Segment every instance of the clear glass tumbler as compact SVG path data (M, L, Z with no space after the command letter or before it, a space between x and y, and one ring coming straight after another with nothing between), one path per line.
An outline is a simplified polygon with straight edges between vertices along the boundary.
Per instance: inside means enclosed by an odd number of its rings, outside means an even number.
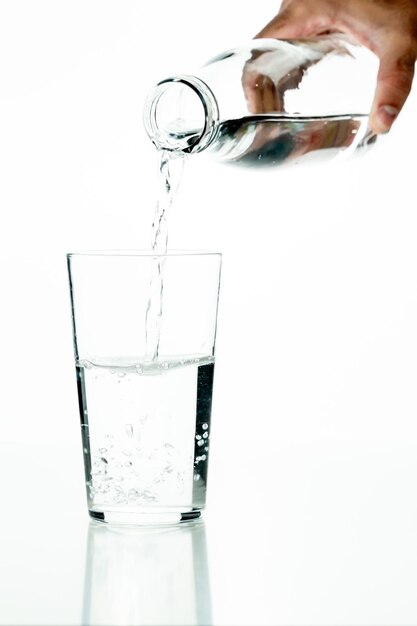
M197 518L205 507L207 478L218 300L222 256L218 253L173 252L163 255L137 251L100 252L72 253L67 255L71 298L75 357L88 507L91 518L105 522L127 524L155 524L174 523Z

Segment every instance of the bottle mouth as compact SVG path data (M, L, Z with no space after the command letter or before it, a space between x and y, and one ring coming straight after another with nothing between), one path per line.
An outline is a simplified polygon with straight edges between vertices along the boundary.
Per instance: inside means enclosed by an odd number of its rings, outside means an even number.
M208 147L216 137L218 129L219 113L217 102L213 93L206 83L194 76L183 75L165 79L157 84L148 95L145 102L143 119L145 128L150 138L158 149L188 153L200 152Z

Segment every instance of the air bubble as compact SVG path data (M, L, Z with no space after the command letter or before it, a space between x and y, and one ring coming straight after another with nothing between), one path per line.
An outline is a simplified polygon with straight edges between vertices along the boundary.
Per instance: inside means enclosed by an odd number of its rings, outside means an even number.
M204 445L204 441L200 439L201 440L197 441L197 445L201 447L202 446Z
M128 497L130 500L134 500L138 498L139 494L137 490L135 489L130 489L128 493Z
M201 438L201 437L198 433L196 436L196 440L200 440Z
M205 430L209 429L208 428L208 424L207 423L203 423L202 425L202 429Z
M208 434L206 431L203 435L203 438L206 439L207 439L209 435Z
M154 494L148 490L145 490L141 495L142 498L147 501L151 502L156 500L156 498Z
M114 497L114 502L117 504L127 504L128 502L128 500L124 492L118 492Z

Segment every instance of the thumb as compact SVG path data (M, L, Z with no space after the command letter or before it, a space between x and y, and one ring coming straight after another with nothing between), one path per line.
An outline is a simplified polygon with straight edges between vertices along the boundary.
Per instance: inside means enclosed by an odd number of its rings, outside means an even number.
M370 126L375 133L384 133L388 132L403 106L410 92L414 74L415 52L409 49L399 52L388 48L380 58L380 63L377 80L377 84L374 99L370 116Z

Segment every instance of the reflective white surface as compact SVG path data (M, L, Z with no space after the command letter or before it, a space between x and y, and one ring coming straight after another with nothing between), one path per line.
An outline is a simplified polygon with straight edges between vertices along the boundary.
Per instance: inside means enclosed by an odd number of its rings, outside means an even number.
M303 441L272 445L263 450L247 441L247 460L232 481L225 461L212 466L209 507L203 522L175 527L126 529L89 523L85 508L79 451L65 446L51 450L11 444L1 444L1 465L3 509L0 522L0 583L1 587L0 624L12 624L183 624L315 626L413 625L417 623L417 501L416 494L417 456L415 443Z
M212 624L211 601L206 546L205 523L197 523L175 527L126 529L93 524L89 525L83 604L83 623L88 624L135 624Z

